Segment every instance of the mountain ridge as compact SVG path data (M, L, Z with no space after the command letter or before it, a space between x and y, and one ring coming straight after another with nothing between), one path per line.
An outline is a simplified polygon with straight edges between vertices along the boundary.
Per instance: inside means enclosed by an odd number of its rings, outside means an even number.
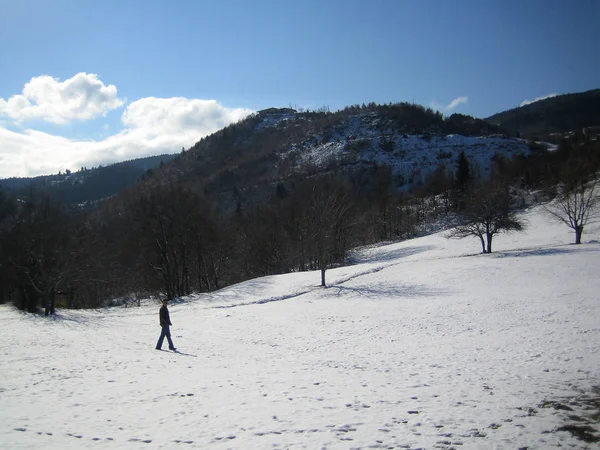
M581 132L582 127L600 123L600 88L586 92L556 96L479 119L461 114L446 116L429 108L408 103L353 105L332 113L326 107L316 111L300 111L290 108L269 108L261 110L202 139L185 151L126 161L107 166L73 173L26 178L11 178L0 180L0 185L13 190L32 185L52 191L58 199L67 203L98 202L161 172L158 178L178 178L220 198L228 210L244 202L267 198L274 185L293 184L294 179L337 170L352 172L375 169L383 165L390 166L395 187L400 190L409 190L422 185L437 171L453 171L454 161L463 150L485 177L497 157L519 157L529 155L529 144L524 138L540 138L557 143L569 132Z
M343 173L347 176L360 178L362 172L388 166L396 190L409 190L423 185L438 169L453 173L455 161L463 150L485 177L489 173L496 157L527 156L530 146L523 140L512 138L499 132L498 128L479 119L457 114L445 118L438 112L418 106L405 104L353 106L335 113L321 112L299 112L288 108L263 110L202 140L163 167L162 172L165 178L181 180L220 198L230 209L241 203L253 203L261 198L266 198L277 185L293 185L296 179L327 173Z
M600 125L600 89L587 90L589 91L554 96L498 113L484 119L488 123L495 125L511 134L529 138L540 137L548 137L552 134L563 134L569 132L581 132L582 128Z
M70 204L87 203L93 203L111 196L134 184L144 176L164 163L176 157L176 154L162 154L154 156L134 159L90 169L84 168L76 172L67 171L63 173L33 177L14 177L0 180L0 187L17 192L32 188L49 191L58 201Z

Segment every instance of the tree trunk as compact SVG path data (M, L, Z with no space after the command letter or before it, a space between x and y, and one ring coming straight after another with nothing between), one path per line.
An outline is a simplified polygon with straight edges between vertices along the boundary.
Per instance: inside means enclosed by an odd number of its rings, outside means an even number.
M50 314L54 315L56 311L56 290L54 289L52 289L50 293Z
M487 253L492 253L492 243L493 235L489 233L488 232L486 236L487 238Z
M321 269L321 285L322 287L326 287L325 276L326 269L327 268L323 267Z
M45 292L42 297L44 301L44 305L45 313L46 317L52 313L52 304L51 306L52 300L51 298L52 294L52 290Z
M482 235L479 236L481 242L482 248L482 253L484 253L485 255L486 251L485 242Z
M27 308L28 312L33 313L37 313L38 303L38 298L37 294L33 293L28 293L26 299L27 297Z
M203 282L205 275L205 266L204 259L202 255L202 249L200 245L197 245L196 248L197 270L198 288L201 293L202 291ZM210 291L208 281L206 283L207 287L206 291Z
M580 225L575 227L575 232L576 237L575 244L581 244L581 240L583 232L583 226Z

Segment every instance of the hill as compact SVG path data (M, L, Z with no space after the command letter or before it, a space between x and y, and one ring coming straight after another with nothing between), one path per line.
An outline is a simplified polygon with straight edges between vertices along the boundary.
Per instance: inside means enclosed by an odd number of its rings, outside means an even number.
M460 114L454 114L448 117L418 105L404 103L381 105L372 103L368 105L354 105L334 113L324 109L316 111L299 111L289 108L268 108L203 139L182 153L135 160L89 170L32 178L13 178L0 181L0 185L16 191L32 187L49 190L58 201L74 205L100 201L135 185L149 169L157 169L140 185L155 185L177 180L206 195L227 212L245 205L265 204L274 192L292 191L301 179L335 172L360 184L372 185L379 169L383 167L389 168L395 190L409 191L422 186L435 174L441 171L451 177L459 155L463 151L484 177L489 173L496 158L528 155L530 149L527 142L502 136L498 128L484 121Z
M110 197L135 184L148 172L173 159L176 155L159 155L150 157L136 159L90 169L83 168L77 172L69 172L52 175L33 177L0 179L0 188L4 188L19 194L31 189L47 191L59 202L69 204L90 204Z
M529 154L529 145L524 141L505 137L499 133L498 128L478 119L458 114L444 118L441 114L417 105L401 104L355 106L333 113L327 111L301 112L289 108L264 110L224 129L202 140L165 166L162 171L155 173L159 178L176 179L195 187L216 199L226 211L245 204L263 203L278 190L292 191L298 180L329 173L337 173L361 183L372 184L377 167L389 167L394 189L407 191L424 185L433 174L441 170L453 174L459 154L463 151L484 177L489 174L495 158L522 156Z
M559 134L563 135L569 132L581 133L582 129L587 127L600 126L600 88L586 92L561 95L549 98L496 114L485 119L486 122L499 127L512 135L517 135L524 138L544 137L549 138L551 134Z
M0 304L4 335L0 347L3 356L0 419L0 443L3 448L209 448L514 448L595 448L598 443L598 381L600 362L600 323L598 262L600 258L600 230L597 226L589 231L590 243L574 247L566 227L548 222L538 208L525 212L530 225L528 234L498 236L497 254L479 255L477 240L446 240L442 234L356 250L353 265L330 270L330 287L318 288L319 275L316 271L258 278L211 293L180 298L170 306L174 340L180 354L153 350L159 334L157 304L146 298L140 307L58 312L54 319L25 314Z

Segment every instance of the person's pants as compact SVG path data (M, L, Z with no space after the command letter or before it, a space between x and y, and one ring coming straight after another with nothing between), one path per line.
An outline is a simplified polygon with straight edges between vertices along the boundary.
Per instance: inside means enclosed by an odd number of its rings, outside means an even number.
M164 338L166 337L168 341L169 345L169 349L173 350L175 348L171 338L170 329L169 325L165 325L167 326L162 326L162 331L156 347L157 349L161 349L163 342Z

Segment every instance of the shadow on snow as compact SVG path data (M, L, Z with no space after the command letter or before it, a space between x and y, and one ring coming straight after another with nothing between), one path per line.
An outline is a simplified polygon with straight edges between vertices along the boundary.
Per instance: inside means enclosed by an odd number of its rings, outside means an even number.
M571 244L569 246L565 246L550 248L545 248L527 249L492 253L497 258L515 258L537 256L561 255L578 253L591 252L596 252L600 251L600 248Z
M446 295L450 293L449 291L430 287L423 285L384 285L376 287L369 286L359 287L348 287L337 285L330 288L332 292L331 296L340 296L345 295L351 292L367 298L376 299L387 298L387 299L395 297L402 298L419 298Z
M348 261L351 265L370 262L387 262L408 257L420 253L435 249L437 246L429 245L425 245L423 246L418 246L395 249L375 251L373 255L362 255L359 253L350 257Z

